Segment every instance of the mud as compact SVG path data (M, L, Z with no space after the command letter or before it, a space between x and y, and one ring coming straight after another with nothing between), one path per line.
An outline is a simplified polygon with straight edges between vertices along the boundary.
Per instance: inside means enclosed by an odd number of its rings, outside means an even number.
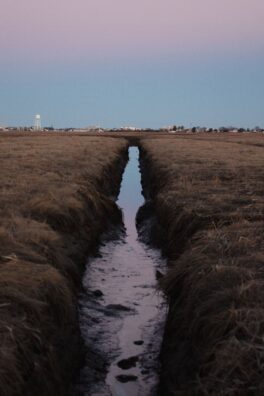
M165 262L161 257L159 251L149 247L139 240L135 222L137 210L145 202L141 193L140 174L138 167L138 149L134 147L129 149L129 162L124 174L119 197L117 203L122 209L125 230L119 229L119 238L112 240L108 237L104 242L97 257L89 260L83 280L83 292L80 297L79 305L81 330L87 349L86 362L77 385L77 392L79 396L111 395L120 396L153 395L157 393L159 378L159 354L164 328L166 306L163 297L159 293L157 287L157 274L164 272Z

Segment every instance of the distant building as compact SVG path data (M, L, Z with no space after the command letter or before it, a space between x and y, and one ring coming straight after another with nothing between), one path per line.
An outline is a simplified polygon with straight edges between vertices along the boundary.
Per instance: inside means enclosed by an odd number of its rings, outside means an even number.
M36 116L35 114L34 125L34 130L37 131L41 130L41 117L38 113Z
M139 128L138 128L130 126L124 126L126 127L121 127L120 130L127 131L137 131L141 129Z

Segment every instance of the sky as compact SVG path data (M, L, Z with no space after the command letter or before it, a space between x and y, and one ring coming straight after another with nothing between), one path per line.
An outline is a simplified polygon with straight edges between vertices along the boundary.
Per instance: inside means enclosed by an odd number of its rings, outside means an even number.
M58 127L85 127L91 125L106 127L135 126L156 128L172 124L190 126L226 126L233 125L247 127L264 126L264 0L58 0L0 0L0 125L32 125L35 113L41 114L43 125Z

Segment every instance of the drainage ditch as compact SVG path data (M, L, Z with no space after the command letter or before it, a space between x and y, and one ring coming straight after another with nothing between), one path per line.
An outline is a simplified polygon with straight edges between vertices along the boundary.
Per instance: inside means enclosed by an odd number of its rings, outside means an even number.
M157 287L157 279L165 269L165 260L161 258L160 251L148 246L139 240L135 222L138 210L144 204L139 167L139 152L137 147L129 147L129 160L124 173L117 205L122 209L124 230L119 229L119 238L105 237L97 257L90 258L83 279L83 290L79 299L80 322L81 331L86 347L86 361L79 377L77 395L82 396L104 396L112 395L117 396L156 395L159 381L159 356L163 334L166 310L166 304Z

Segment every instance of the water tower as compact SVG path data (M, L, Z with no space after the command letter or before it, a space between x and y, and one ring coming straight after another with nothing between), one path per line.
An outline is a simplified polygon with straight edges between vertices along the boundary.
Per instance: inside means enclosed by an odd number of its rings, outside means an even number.
M41 130L41 117L38 113L36 116L35 114L34 125L34 130L39 131L37 130Z

